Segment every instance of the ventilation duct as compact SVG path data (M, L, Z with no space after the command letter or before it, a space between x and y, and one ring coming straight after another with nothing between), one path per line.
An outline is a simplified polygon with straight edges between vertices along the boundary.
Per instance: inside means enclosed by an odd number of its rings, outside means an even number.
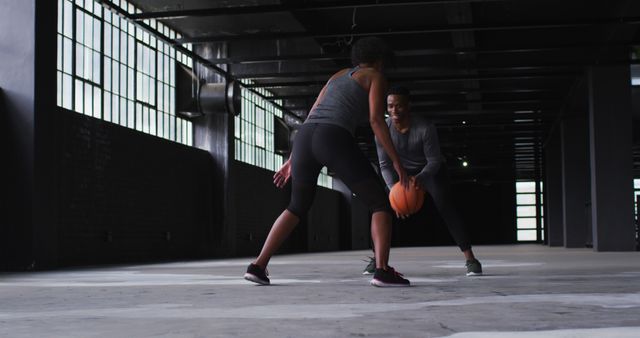
M211 114L222 114L239 115L241 108L241 100L239 83L235 81L231 81L224 83L207 83L203 80L199 79L193 71L183 65L179 64L176 68L176 111L178 115L190 119Z

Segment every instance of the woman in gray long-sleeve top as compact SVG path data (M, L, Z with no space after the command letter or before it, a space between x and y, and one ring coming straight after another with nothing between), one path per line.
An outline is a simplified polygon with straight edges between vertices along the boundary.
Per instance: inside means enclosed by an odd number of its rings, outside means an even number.
M446 167L441 154L437 132L434 124L425 118L410 115L409 90L404 87L393 87L388 91L387 102L387 110L391 116L385 120L389 128L390 136L399 155L402 164L407 171L408 175L415 178L415 184L424 190L432 199L437 209L447 226L449 231L466 258L467 275L477 275L482 273L481 263L475 258L462 220L454 207ZM389 158L376 140L378 153L382 175L389 190L398 181ZM396 215L400 218L405 218L409 215ZM369 272L369 265L364 273Z

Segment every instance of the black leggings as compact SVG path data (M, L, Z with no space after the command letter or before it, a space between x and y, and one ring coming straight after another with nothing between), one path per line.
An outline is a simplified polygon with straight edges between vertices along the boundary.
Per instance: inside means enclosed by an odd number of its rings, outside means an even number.
M363 201L372 213L380 211L391 212L388 199L383 187L370 163L358 147L352 135L345 129L341 127L327 124L305 123L300 127L294 142L291 158L292 193L287 210L300 218L305 217L312 204L316 190L318 176L323 166L335 173L355 195Z
M455 208L452 198L448 172L444 163L435 176L426 179L422 181L422 188L426 190L428 199L430 197L453 238L463 252L471 248L470 242L464 227L464 224L459 214Z

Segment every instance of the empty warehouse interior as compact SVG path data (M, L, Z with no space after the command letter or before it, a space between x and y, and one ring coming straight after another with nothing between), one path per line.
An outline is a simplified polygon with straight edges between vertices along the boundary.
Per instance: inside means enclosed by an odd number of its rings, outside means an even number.
M268 336L464 336L478 330L508 337L516 331L580 330L581 335L631 337L640 324L637 206L640 202L640 3L636 1L462 0L300 0L4 0L0 5L0 129L3 169L0 208L0 313L0 336L44 335L54 319L66 320L73 332L55 323L53 336L88 336L92 324L82 323L83 314L103 319L94 335L171 336L255 336L261 333L243 326L240 320L259 320ZM393 227L391 258L415 284L410 290L378 296L360 275L365 257L371 255L370 212L330 168L322 168L312 208L280 249L271 268L275 284L291 288L256 288L242 282L243 268L260 250L274 221L290 202L291 186L275 188L272 177L290 155L297 134L325 83L337 70L352 67L350 49L358 39L373 36L383 39L395 52L394 65L385 70L387 82L410 89L411 112L434 122L450 177L453 200L486 273L476 278L459 277L456 263L465 264L432 200L417 214ZM379 173L373 129L363 124L354 134L359 148ZM51 296L48 306L37 312L48 290L69 291L69 308L57 306L66 293ZM92 291L111 292L127 294L95 306ZM133 318L145 322L112 327L109 322ZM170 319L151 331L143 325L164 319ZM170 328L184 317L194 326ZM140 303L127 304L126 298L138 295ZM445 322L452 314L465 323ZM551 313L548 304L564 308ZM324 324L339 323L325 332Z

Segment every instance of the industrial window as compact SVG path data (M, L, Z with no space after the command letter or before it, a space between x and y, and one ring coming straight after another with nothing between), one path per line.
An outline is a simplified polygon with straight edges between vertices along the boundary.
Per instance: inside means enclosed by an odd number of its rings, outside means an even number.
M192 146L192 123L175 116L175 60L192 68L192 60L168 45L103 7L93 0L58 0L57 101L58 106L149 134ZM154 20L146 20L146 24L170 38L180 38L179 34ZM127 13L140 13L138 9L126 1L112 1Z
M640 179L635 178L633 181L634 183L634 193L635 217L637 220L638 210L638 209L640 206L637 202L639 201L640 191Z
M640 203L638 203L640 200L639 195L640 197L640 179L634 178L633 182L634 184L634 212L636 223L636 242L640 244L640 227L638 221L638 210L640 206Z
M234 137L235 152L234 156L236 160L243 162L273 171L278 170L283 163L283 156L275 153L274 144L274 117L282 118L283 113L278 107L262 97L272 95L268 91L262 88L255 88L256 93L243 87L241 90L242 104L241 113L235 118ZM322 169L317 184L328 188L332 188L332 178L328 176L326 167ZM283 104L280 100L275 100L277 105ZM250 81L243 81L244 84L250 84Z
M536 200L536 181L524 181L522 182L516 182L516 222L517 240L522 242L527 241L540 241L544 240L542 197L543 191L543 184L539 181L539 204Z

